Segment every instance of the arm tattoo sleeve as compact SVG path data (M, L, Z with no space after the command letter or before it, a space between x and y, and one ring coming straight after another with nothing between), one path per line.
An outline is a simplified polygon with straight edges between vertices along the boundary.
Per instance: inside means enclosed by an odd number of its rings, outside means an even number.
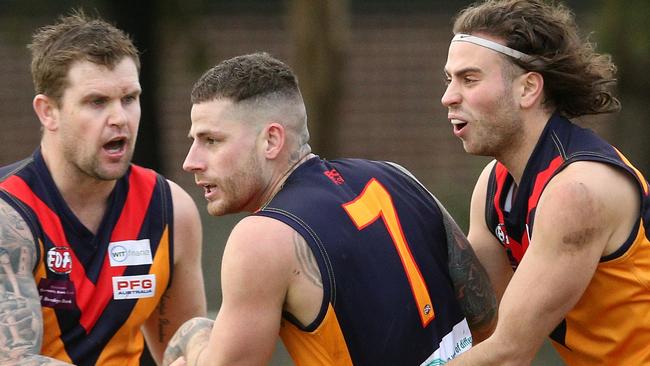
M471 329L481 331L489 330L496 323L497 309L497 302L487 273L480 263L466 237L448 212L439 204L440 209L443 215L443 220L447 236L448 250L449 271L455 288L456 296L460 303Z
M0 365L55 365L64 363L38 355L41 347L43 327L40 300L32 273L32 269L36 260L36 244L30 229L24 219L5 201L0 198Z
M198 317L189 320L182 325L174 335L170 341L164 354L163 365L167 366L181 356L185 357L188 365L194 364L207 345L214 321L207 318Z

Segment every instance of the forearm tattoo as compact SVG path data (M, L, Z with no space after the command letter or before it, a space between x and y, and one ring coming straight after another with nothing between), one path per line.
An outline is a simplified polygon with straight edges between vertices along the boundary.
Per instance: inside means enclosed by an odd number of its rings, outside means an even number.
M185 357L188 365L195 365L198 358L207 345L214 321L207 318L202 318L198 317L189 320L182 325L174 335L170 341L164 354L163 363L164 366L168 365L181 356Z
M39 356L42 340L42 315L39 295L31 272L36 260L36 247L32 233L23 218L5 201L0 198L0 365L59 365L64 363L45 357Z
M301 235L294 231L293 236L293 240L295 253L303 273L313 284L321 288L323 287L321 275L317 262L309 246Z
M169 295L165 292L161 297L158 307L157 311L159 316L158 321L158 341L163 344L167 338L167 336L169 329L170 321L167 315L167 302L169 299Z
M496 323L497 307L497 301L487 273L480 263L466 237L450 215L441 208L443 212L443 219L447 234L448 248L449 271L455 288L456 294L471 329L481 331L488 330Z

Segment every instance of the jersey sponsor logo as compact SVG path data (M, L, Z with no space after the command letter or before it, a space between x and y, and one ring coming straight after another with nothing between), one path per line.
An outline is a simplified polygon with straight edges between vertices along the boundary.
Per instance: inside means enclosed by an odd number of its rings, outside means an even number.
M149 275L125 276L117 276L112 278L113 288L113 298L117 300L154 297L155 293L156 281L155 274L147 274Z
M72 259L71 252L70 248L64 247L58 247L56 246L48 250L46 258L46 263L49 270L55 273L62 274L66 274L71 272L72 268Z
M508 245L509 243L509 238L506 232L505 228L505 224L498 224L495 230L496 237L497 237L500 242L504 245Z
M119 266L128 266L150 264L152 263L152 253L149 239L142 239L140 240L132 240L113 242L109 243L108 250L110 264L112 267Z
M434 366L445 365L445 364L471 348L472 344L472 337L466 319L464 319L455 325L450 333L444 336L439 345L439 348L420 365L422 366Z
M41 305L44 307L48 307L56 309L63 309L70 310L75 308L75 288L73 282L66 280L57 280L45 278L41 278L37 286L39 292Z
M325 175L334 183L338 185L342 185L345 182L343 178L340 174L336 169L332 169L324 172Z

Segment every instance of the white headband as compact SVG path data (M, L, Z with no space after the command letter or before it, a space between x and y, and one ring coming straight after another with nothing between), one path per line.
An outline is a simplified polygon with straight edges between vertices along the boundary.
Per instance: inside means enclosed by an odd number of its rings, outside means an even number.
M486 39L471 35L467 34L457 33L453 38L451 42L467 42L475 44L492 50L506 55L511 57L525 62L532 63L538 59L532 56L508 47L504 45Z

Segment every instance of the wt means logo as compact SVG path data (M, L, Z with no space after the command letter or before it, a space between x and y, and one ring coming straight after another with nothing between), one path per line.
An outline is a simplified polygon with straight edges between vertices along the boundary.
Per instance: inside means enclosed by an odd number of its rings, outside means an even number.
M130 240L114 242L109 243L108 250L108 254L111 267L120 266L128 266L148 264L152 264L152 253L149 239L143 239L139 240Z

